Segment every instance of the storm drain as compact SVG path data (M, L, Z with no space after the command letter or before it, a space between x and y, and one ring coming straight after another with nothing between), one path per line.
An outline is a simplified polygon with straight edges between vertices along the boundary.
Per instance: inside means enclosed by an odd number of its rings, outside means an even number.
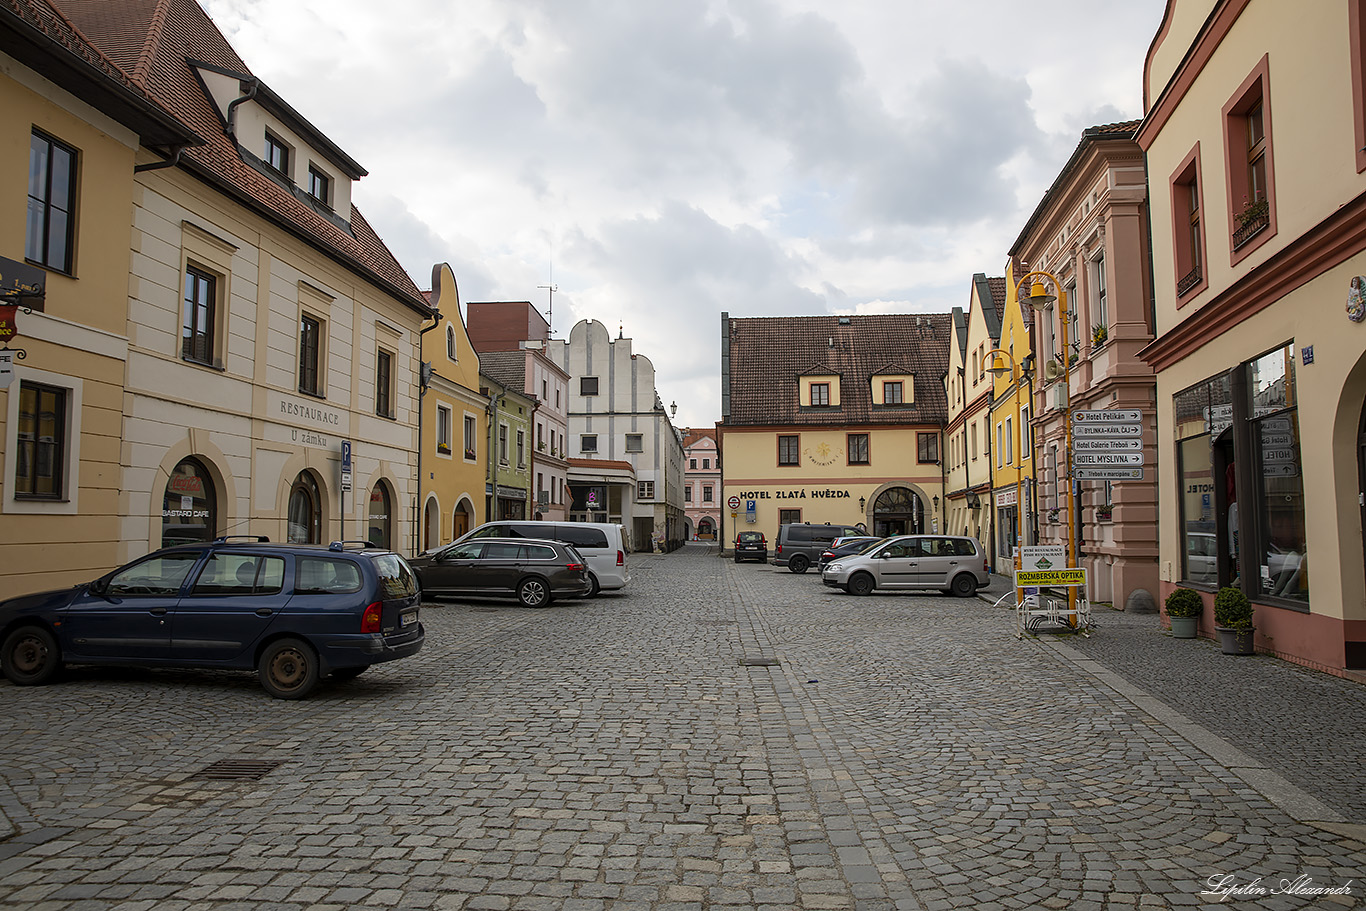
M191 779L202 780L260 780L267 774L282 764L282 761L260 760L236 760L226 759L215 762L192 775Z
M739 664L745 667L773 667L780 666L780 660L770 657L749 657L740 659Z

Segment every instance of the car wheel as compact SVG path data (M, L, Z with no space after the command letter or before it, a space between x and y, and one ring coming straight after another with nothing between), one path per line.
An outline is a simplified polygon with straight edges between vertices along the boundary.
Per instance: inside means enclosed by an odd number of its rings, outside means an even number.
M18 629L7 636L0 651L0 662L3 666L4 676L17 686L41 685L52 679L61 667L60 650L54 637L46 629L35 626L26 626Z
M734 562L738 564L742 562L742 557L737 553L734 557Z
M591 573L589 575L589 580L591 587L586 597L591 598L598 596L601 591L601 587L599 581L595 575Z
M333 670L330 675L333 678L339 680L348 680L356 678L369 669L369 665L363 666L339 668Z
M873 591L875 586L873 577L866 573L857 573L848 580L847 589L851 594L862 596L868 595Z
M517 596L520 603L524 606L534 608L542 607L548 605L551 600L546 582L539 578L529 578L522 581L517 587Z
M950 590L955 596L962 597L969 597L975 594L977 587L977 583L974 577L968 573L963 573L953 579Z
M270 643L263 652L258 667L258 676L263 687L271 696L282 699L299 699L309 694L317 685L319 678L318 660L312 648L301 640L286 638Z
M791 557L788 564L791 572L799 574L805 573L810 566L810 562L808 558L800 554Z

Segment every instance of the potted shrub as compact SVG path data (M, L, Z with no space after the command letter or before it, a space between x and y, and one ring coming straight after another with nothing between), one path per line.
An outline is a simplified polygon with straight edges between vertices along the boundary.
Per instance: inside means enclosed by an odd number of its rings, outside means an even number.
M1100 348L1105 344L1108 338L1108 328L1104 325L1096 325L1093 330L1093 348Z
M1165 602L1166 611L1171 621L1173 638L1191 639L1195 638L1199 619L1203 612L1203 600L1197 591L1187 588L1177 588L1169 594Z
M1253 609L1248 598L1240 589L1227 586L1220 589L1216 596L1214 608L1215 614L1216 630L1220 636L1223 653L1233 655L1254 655L1253 640L1254 631L1253 622Z

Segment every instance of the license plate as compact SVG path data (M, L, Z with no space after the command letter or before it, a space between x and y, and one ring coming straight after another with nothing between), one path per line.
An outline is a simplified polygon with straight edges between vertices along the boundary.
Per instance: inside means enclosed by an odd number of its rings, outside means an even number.
M415 611L401 613L400 622L401 627L406 627L410 626L418 621L418 613Z

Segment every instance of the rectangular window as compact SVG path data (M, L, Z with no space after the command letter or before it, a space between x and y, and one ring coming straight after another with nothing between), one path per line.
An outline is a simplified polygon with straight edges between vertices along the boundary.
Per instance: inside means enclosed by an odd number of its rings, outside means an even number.
M847 435L847 459L849 465L864 465L869 464L869 435L865 433L857 433Z
M1093 262L1093 270L1094 289L1091 325L1094 332L1097 327L1103 328L1108 326L1107 290L1106 262L1103 254Z
M996 440L995 444L996 458L996 467L1001 468L1003 464L1002 460L1004 448L1003 447L1003 425L1000 423L996 423Z
M697 459L694 458L689 460L689 470L696 470L698 466Z
M498 430L498 454L500 465L508 466L509 452L508 426L504 424L500 424Z
M1176 394L1173 403L1179 494L1177 507L1182 556L1182 580L1217 586L1222 574L1226 585L1237 573L1235 560L1236 518L1229 513L1226 461L1231 453L1225 445L1211 445L1233 422L1232 388L1229 375L1224 374Z
M627 452L643 452L643 435L638 433L627 433L625 443Z
M709 503L713 502L713 485L704 485L702 489L702 501L705 503Z
M937 463L939 459L938 447L939 443L939 434L932 432L922 432L917 434L918 463Z
M525 467L526 463L525 458L525 431L519 429L516 433L516 440L517 462L518 467Z
M183 359L211 366L215 364L216 282L215 276L188 266L184 281L182 344L181 355Z
M381 416L390 418L394 417L392 397L392 353L380 349L377 353L376 378L376 413Z
M654 481L638 481L637 499L642 501L654 499Z
M1301 456L1302 442L1298 426L1298 392L1295 368L1295 346L1292 342L1247 364L1252 450L1260 470L1252 473L1257 494L1251 507L1256 510L1258 540L1252 553L1256 555L1260 586L1244 591L1309 603L1309 575L1307 568L1306 514Z
M599 394L599 377L580 377L580 394L583 396L595 396Z
M1276 220L1268 56L1264 56L1223 109L1225 151L1227 164L1232 260L1235 264L1275 234Z
M970 426L970 458L975 461L978 457L978 427L975 421Z
M1356 171L1359 173L1366 169L1366 0L1349 0L1349 32L1350 60L1353 100Z
M14 494L16 499L62 499L63 491L67 427L67 390L35 383L20 382L16 443L17 452Z
M904 403L903 381L885 381L883 384L883 404L890 405Z
M810 388L811 392L811 400L810 404L813 406L828 406L830 403L830 387L829 383L813 383Z
M801 523L801 509L779 509L779 525Z
M794 466L799 465L799 435L779 435L778 440L778 465L783 466Z
M586 434L580 436L580 450L584 453L596 453L598 450L596 434Z
M74 200L77 154L74 149L35 130L31 135L25 249L25 259L68 274L73 271Z
M1177 296L1179 303L1199 293L1209 284L1205 275L1205 242L1203 224L1203 207L1199 147L1199 142L1178 168L1171 180L1171 195L1173 211L1173 231Z
M444 406L438 405L436 412L436 440L438 453L451 454L451 433L452 429L451 410Z
M476 422L473 416L466 415L463 422L464 426L464 453L466 459L476 459Z
M692 485L686 485L684 491L685 494L684 499L685 503L692 503Z
M264 160L267 165L284 176L289 176L289 146L270 132L265 132L265 151Z
M1013 440L1012 417L1007 417L1005 421L1005 463L1008 465L1013 464L1014 460L1013 453Z
M1032 436L1030 426L1030 410L1028 406L1024 406L1021 411L1021 423L1020 432L1021 436L1020 451L1020 456L1022 463L1025 458L1032 458Z
M711 466L709 457L702 460L702 466L703 470L709 470Z
M322 335L322 322L314 317L303 315L300 322L299 369L299 391L314 396L321 396L321 389L319 368L321 357Z
M309 195L319 202L326 206L330 206L330 178L311 164L309 168L308 189Z

